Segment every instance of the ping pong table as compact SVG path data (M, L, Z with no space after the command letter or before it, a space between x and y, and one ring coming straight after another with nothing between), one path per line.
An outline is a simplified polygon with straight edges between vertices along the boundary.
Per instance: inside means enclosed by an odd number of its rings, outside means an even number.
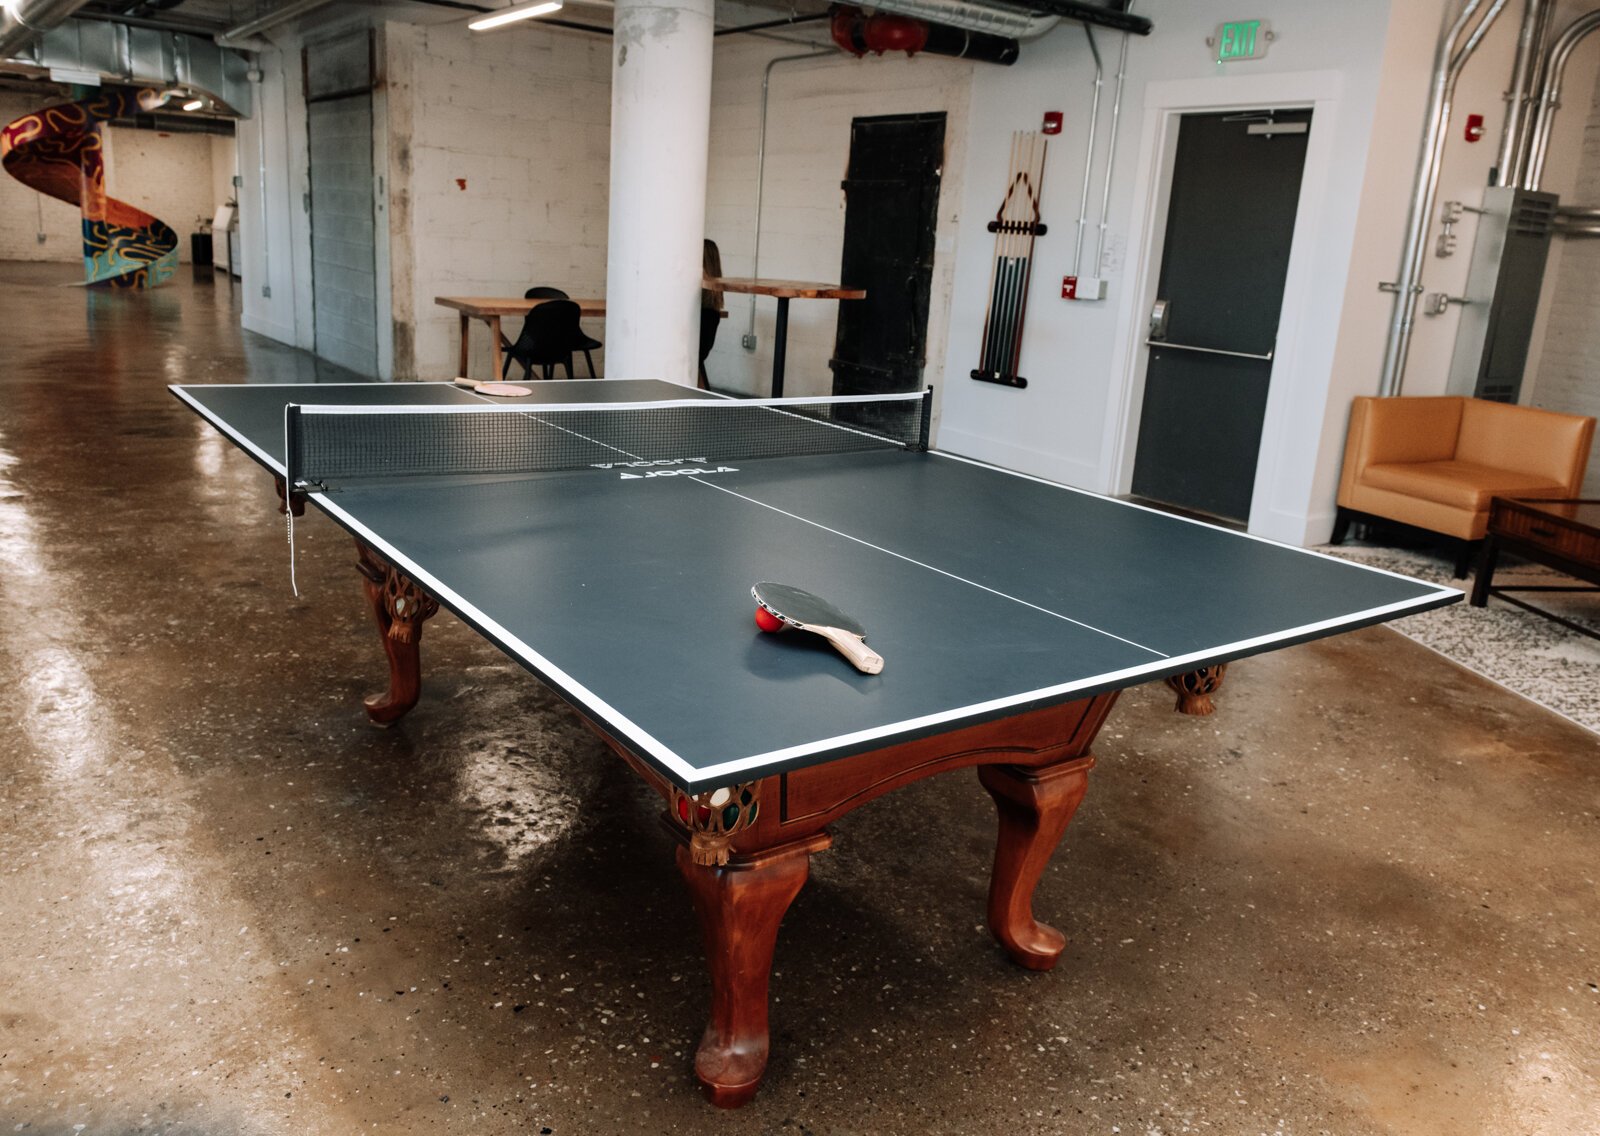
M273 474L291 517L309 502L355 537L363 581L390 662L390 689L367 700L374 721L392 723L419 699L421 625L442 604L564 697L588 725L659 794L703 935L711 978L710 1015L694 1067L712 1102L735 1107L754 1096L768 1059L768 978L780 920L807 878L810 855L830 845L829 823L870 800L929 775L974 765L1000 816L986 916L992 932L1017 964L1040 971L1054 966L1067 940L1032 914L1033 891L1087 788L1092 742L1122 689L1150 680L1210 672L1232 660L1458 601L1462 593L928 450L929 395L734 401L664 382L608 379L534 383L532 397L499 401L443 383L172 387L175 394ZM886 664L880 675L858 673L814 635L758 632L749 589L763 579L811 589L861 619Z

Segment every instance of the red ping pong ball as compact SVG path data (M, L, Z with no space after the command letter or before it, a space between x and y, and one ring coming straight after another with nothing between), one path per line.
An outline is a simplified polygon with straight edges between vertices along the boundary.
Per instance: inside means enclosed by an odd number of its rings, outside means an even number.
M781 619L774 615L763 606L758 605L755 612L755 622L759 629L765 632L776 632L782 630L785 625Z

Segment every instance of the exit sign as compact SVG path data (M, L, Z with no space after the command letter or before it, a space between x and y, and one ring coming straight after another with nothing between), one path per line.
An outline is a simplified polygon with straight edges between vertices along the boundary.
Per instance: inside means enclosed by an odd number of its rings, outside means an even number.
M1273 38L1268 22L1260 19L1223 22L1219 25L1213 37L1208 38L1208 45L1214 49L1216 62L1221 63L1262 58L1266 55L1268 44Z

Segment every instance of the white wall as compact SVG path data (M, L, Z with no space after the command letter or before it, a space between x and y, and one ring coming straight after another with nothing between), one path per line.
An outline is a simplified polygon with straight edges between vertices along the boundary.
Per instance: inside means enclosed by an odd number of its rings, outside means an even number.
M179 133L110 126L103 130L108 195L141 209L169 225L177 233L180 264L191 262L190 236L212 217L215 208L213 178L211 136L198 133Z
M1321 540L1331 523L1351 397L1376 394L1394 298L1377 290L1377 282L1397 279L1406 210L1414 177L1433 52L1443 18L1439 0L1393 5L1378 95L1385 112L1375 119L1339 334L1309 499L1307 539ZM1460 77L1440 178L1438 201L1460 200L1477 205L1497 157L1505 110L1502 94L1507 89L1520 19L1520 5L1508 5ZM1445 394L1459 317L1457 306L1438 316L1423 315L1419 304L1402 390L1411 395ZM1438 229L1436 207L1422 278L1425 291L1460 295L1465 286L1477 220L1468 213L1457 227L1456 255L1440 259L1433 250ZM1557 116L1545 187L1565 194L1576 176L1573 140L1583 127L1581 114ZM1594 60L1575 60L1568 73L1572 89L1589 90L1594 84ZM1485 138L1469 145L1462 134L1467 113L1484 114ZM1569 0L1557 8L1557 29L1588 6L1588 0ZM1547 308L1554 293L1555 256L1540 303ZM1534 340L1536 351L1543 333L1537 325ZM1530 371L1538 370L1537 354L1529 360Z
M233 180L238 171L238 161L236 140L233 136L209 135L212 176L211 189L212 207L207 219L215 215L216 208L236 198Z
M1595 238L1555 238L1553 253L1559 254L1546 277L1544 298L1550 302L1549 317L1532 404L1548 409L1600 417L1600 307L1600 241ZM1576 95L1585 88L1568 80L1565 112L1558 113L1558 125L1570 127L1575 120L1583 130L1581 144L1567 148L1564 157L1575 160L1579 167L1572 192L1563 201L1590 207L1600 205L1600 86L1586 102ZM1600 497L1600 463L1592 455L1583 493L1584 497ZM1591 56L1600 51L1600 34L1577 51ZM1560 113L1574 121L1560 123Z
M446 380L458 374L458 324L456 312L434 305L436 295L517 296L535 284L559 287L576 297L604 297L607 242L611 42L608 38L529 23L486 34L472 33L458 22L427 27L388 26L391 64L408 55L409 129L389 138L395 192L407 195L405 218L395 213L393 243L409 242L410 264L395 261L394 290L409 294L414 331L414 371L396 377ZM485 378L489 364L486 328L474 322L472 375ZM585 330L604 341L604 323L586 319ZM514 339L519 321L510 320L504 332ZM392 102L401 99L398 82L389 90ZM391 122L399 126L399 107L390 107Z
M975 71L965 213L974 217L992 209L1011 131L1036 129L1042 110L1067 109L1066 131L1053 143L1043 211L1052 232L1039 240L1022 369L1031 384L1024 392L965 379L977 355L993 239L974 224L963 228L958 256L940 438L941 446L1105 493L1129 488L1145 360L1142 338L1158 257L1165 190L1159 183L1172 133L1162 105L1183 109L1316 105L1250 530L1295 544L1324 540L1331 522L1350 396L1376 392L1391 301L1376 285L1394 278L1424 116L1432 59L1447 0L1277 1L1268 10L1275 36L1265 59L1217 66L1205 41L1219 22L1241 14L1223 0L1154 0L1139 8L1156 23L1156 35L1132 40L1109 222L1110 296L1100 303L1059 300L1059 279L1070 269L1091 71L1081 28L1065 25L1025 47L1016 68ZM1520 6L1509 5L1461 79L1438 198L1476 200L1495 160ZM1407 381L1407 393L1442 392L1454 344L1456 312L1419 318ZM1428 262L1425 286L1459 294L1470 257L1472 229L1462 225L1457 256ZM1485 140L1468 146L1460 135L1468 112L1485 114ZM1117 37L1103 35L1102 50L1112 71ZM1551 168L1552 188L1566 175L1558 159Z
M81 214L77 207L41 194L0 171L0 260L82 262ZM52 88L42 88L46 93L35 95L0 90L0 124L7 124L41 108L62 101Z
M834 49L827 57L777 65L771 82L759 272L762 277L837 282L841 265L845 204L841 183L847 168L853 117L942 111L947 113L944 166L936 234L936 252L929 318L926 379L940 387L966 148L968 91L975 64L933 56L850 57ZM805 47L745 37L719 39L714 64L706 235L717 242L725 276L751 276L762 77L770 59L804 53ZM731 316L723 324L706 367L712 385L748 394L768 393L776 301L761 297L756 303L757 351L749 352L740 345L750 321L750 297L730 294L724 299ZM794 300L790 306L785 394L831 394L833 377L826 364L833 350L839 301Z
M1060 300L1060 278L1070 271L1092 76L1091 59L1081 27L1066 25L1027 45L1016 67L975 72L965 214L976 217L994 209L1012 131L1036 129L1043 110L1065 109L1065 132L1052 142L1042 214L1052 230L1039 241L1021 370L1031 385L1022 391L969 380L983 324L993 237L969 223L961 234L944 394L941 446L1098 491L1127 491L1142 387L1146 302L1158 265L1149 242L1161 238L1162 193L1152 191L1161 175L1172 127L1162 103L1196 109L1317 104L1279 345L1295 349L1276 366L1261 464L1270 492L1258 491L1251 529L1298 543L1304 539L1309 496L1304 462L1315 456L1330 368L1332 328L1337 328L1386 30L1388 0L1354 0L1334 6L1312 0L1280 0L1270 11L1275 38L1265 59L1218 67L1205 41L1218 23L1239 13L1221 0L1160 0L1140 7L1159 29L1153 37L1132 39L1108 226L1108 299L1098 302ZM1100 35L1110 80L1119 37ZM1102 165L1096 163L1090 224L1097 216ZM1092 253L1084 257L1084 273L1094 272ZM1100 130L1102 153L1108 116Z

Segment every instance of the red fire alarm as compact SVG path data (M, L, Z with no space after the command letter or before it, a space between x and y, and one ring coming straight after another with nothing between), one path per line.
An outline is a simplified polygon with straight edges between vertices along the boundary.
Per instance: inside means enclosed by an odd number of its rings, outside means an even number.
M1078 276L1063 276L1061 296L1064 299L1077 299L1077 294Z
M1484 115L1475 113L1467 115L1465 122L1464 137L1467 142L1478 142L1484 135Z
M1063 124L1063 114L1059 111L1046 111L1043 117L1042 132L1047 135L1055 135L1061 132Z

